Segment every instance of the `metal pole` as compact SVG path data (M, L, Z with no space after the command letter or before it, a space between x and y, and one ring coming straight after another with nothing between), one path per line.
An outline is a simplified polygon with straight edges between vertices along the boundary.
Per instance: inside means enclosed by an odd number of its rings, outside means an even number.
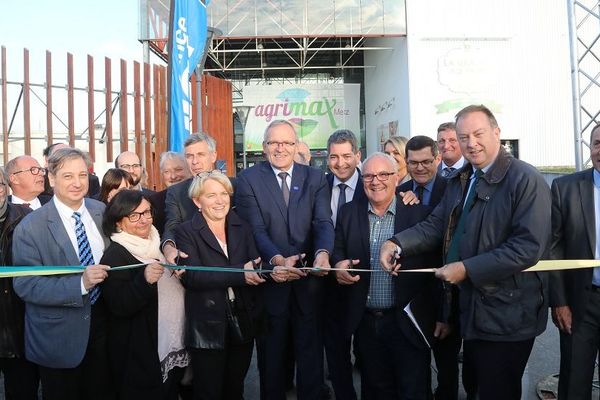
M571 76L573 109L573 119L575 146L575 162L576 170L580 172L583 168L583 146L581 134L581 112L579 80L579 67L577 51L577 29L575 17L575 0L567 0L568 10L568 19L570 50Z
M204 100L202 94L202 75L205 63L208 53L210 44L214 36L218 36L222 35L222 31L216 28L212 27L207 27L207 37L204 49L203 54L198 64L195 69L196 79L197 100L196 109L196 116L198 123L199 131L203 132L204 130L202 124L202 104Z

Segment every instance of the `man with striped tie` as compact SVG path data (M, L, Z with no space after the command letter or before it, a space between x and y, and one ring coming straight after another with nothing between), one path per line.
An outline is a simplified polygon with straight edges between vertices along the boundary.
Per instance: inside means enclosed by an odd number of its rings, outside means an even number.
M440 155L443 161L439 164L438 171L443 177L448 177L453 172L461 168L464 164L465 160L462 154L457 140L456 127L454 122L447 122L440 125L437 130L437 142Z
M19 277L14 280L15 292L26 302L25 325L25 353L28 360L39 365L44 399L113 399L106 353L105 313L99 285L106 277L109 266L96 265L109 241L102 233L101 225L104 204L85 197L88 189L88 172L91 162L86 154L77 149L63 148L53 153L48 161L49 179L54 191L54 198L42 207L29 214L15 229L12 248L14 265L49 266L67 266L80 265L86 267L83 273L66 275Z

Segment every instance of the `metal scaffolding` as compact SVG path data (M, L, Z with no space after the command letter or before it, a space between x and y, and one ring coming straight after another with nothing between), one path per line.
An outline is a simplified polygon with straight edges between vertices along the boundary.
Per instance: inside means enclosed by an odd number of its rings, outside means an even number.
M584 161L583 148L591 146L588 141L592 128L600 122L600 0L568 0L568 9L570 44L573 107L576 170L582 170L590 161L589 157Z

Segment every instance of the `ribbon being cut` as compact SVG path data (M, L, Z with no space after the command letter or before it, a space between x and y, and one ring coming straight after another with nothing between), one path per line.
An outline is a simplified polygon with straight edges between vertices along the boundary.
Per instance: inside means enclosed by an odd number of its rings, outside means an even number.
M16 277L21 276L54 275L81 273L86 268L79 266L6 266L0 268L0 278ZM542 260L533 266L524 270L523 272L539 272L600 267L600 260L593 260ZM188 270L206 272L240 273L253 272L261 274L269 274L273 272L271 269L264 269L260 268L254 270L226 267L190 266L183 266L167 264L161 264L166 268L174 270ZM343 268L332 268L328 271L366 272L368 273L385 272L382 270L377 270L354 268L347 269ZM401 269L396 272L411 273L433 273L437 270L434 268L421 268L419 269ZM142 263L115 267L108 270L113 271L143 267L148 264ZM302 267L298 269L310 272L320 272L321 269L309 267Z

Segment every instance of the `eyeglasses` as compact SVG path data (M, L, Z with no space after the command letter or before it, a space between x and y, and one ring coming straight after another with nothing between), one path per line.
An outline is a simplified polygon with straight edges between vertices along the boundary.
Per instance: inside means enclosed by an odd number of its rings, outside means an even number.
M119 168L125 170L137 169L141 167L141 164L137 163L138 164L121 164Z
M363 181L369 183L371 182L377 177L378 180L382 182L388 180L391 175L395 175L395 172L381 172L377 174L363 174L362 177Z
M35 167L35 166L28 169L21 170L13 172L12 174L15 175L24 172L29 172L33 175L46 175L46 169L42 167Z
M0 182L0 193L6 193L7 189L7 184L3 182Z
M281 142L273 141L268 141L267 143L266 141L267 146L275 148L282 146L285 147L292 147L296 145L296 143L294 142L285 141Z
M410 167L415 168L416 168L420 165L424 167L424 168L428 168L429 167L434 163L435 159L428 159L430 160L416 161L412 160L408 160L407 163Z
M127 217L131 223L137 222L143 217L146 219L152 219L153 217L151 208L146 210L141 212L134 212L130 213Z

